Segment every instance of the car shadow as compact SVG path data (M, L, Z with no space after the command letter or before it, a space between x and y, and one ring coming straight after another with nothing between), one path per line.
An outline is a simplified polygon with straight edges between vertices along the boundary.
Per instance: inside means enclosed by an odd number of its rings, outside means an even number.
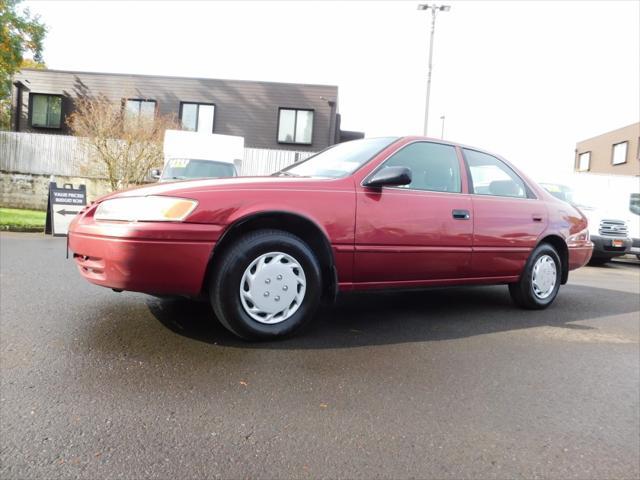
M640 267L640 260L630 256L628 257L618 257L611 260L605 263L597 264L589 264L590 267L595 268L616 270L617 269Z
M640 310L640 302L638 294L580 285L565 285L554 304L546 310L523 310L513 306L506 286L443 288L405 292L380 292L349 294L343 295L334 306L322 308L308 329L292 338L266 342L245 342L232 335L216 320L209 304L185 300L149 298L146 305L152 315L164 326L179 335L205 343L234 347L264 349L327 349L426 341L438 341L545 326L591 330L595 327L571 323L583 320L591 320Z

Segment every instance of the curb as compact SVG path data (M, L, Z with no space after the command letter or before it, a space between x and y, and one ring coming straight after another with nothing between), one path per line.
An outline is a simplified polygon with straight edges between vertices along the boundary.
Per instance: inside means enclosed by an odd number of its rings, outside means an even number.
M43 233L44 231L44 226L40 227L41 226L32 226L10 225L0 225L0 231L21 232L28 232L32 233L36 232Z

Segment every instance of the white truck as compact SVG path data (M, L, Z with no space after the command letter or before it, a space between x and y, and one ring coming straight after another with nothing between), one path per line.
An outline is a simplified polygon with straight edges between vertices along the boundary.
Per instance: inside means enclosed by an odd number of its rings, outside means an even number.
M239 136L212 134L174 130L166 130L164 140L164 166L161 173L157 168L151 172L152 176L161 182L194 179L228 177L236 176L244 155L244 138Z
M640 192L634 192L629 194L629 210L632 214L629 229L629 235L632 240L632 245L629 253L636 255L637 259L640 260Z
M629 177L584 173L576 173L561 179L562 183L540 182L543 187L556 197L571 203L578 207L588 218L590 237L594 245L594 250L591 263L604 263L613 258L627 254L634 254L640 259L640 185L638 177Z

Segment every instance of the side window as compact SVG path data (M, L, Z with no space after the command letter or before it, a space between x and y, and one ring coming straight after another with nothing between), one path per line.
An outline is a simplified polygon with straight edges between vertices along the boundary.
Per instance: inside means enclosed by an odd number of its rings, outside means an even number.
M138 122L142 120L147 121L151 121L155 118L156 108L157 105L155 100L131 99L126 99L124 103L124 114L125 126L130 125L134 122Z
M215 104L209 104L189 102L180 102L180 118L183 131L184 130L198 132L211 133L213 132L215 113Z
M31 95L31 106L30 119L32 127L57 129L61 128L62 122L62 97L58 95L52 95L33 93Z
M461 187L459 163L454 146L425 142L418 142L407 145L384 162L383 167L396 166L410 167L412 174L412 182L404 188L442 192L461 193Z
M590 167L590 156L591 152L585 152L578 155L578 171L589 171Z
M627 162L627 158L628 142L626 141L613 145L612 150L612 165L618 165L623 164Z
M278 131L278 143L284 143L311 145L312 141L314 114L314 110L279 108Z
M524 183L516 173L502 161L497 158L490 155L472 150L463 149L465 158L469 167L471 178L473 185L473 193L481 195L486 195L525 198L527 197L527 191Z

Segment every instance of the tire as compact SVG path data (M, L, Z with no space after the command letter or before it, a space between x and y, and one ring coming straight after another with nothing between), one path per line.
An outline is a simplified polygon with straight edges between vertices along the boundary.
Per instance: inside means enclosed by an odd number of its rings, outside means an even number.
M518 282L509 284L509 291L515 304L526 309L543 309L551 305L556 297L560 287L562 267L560 258L556 250L550 244L542 243L533 251L528 260ZM546 276L538 276L538 281L534 283L534 270L539 261L540 263L536 273L547 272ZM552 269L550 261L552 262L555 269L555 280L553 284L550 283L552 278ZM541 290L540 286L548 287ZM544 278L549 280L546 284Z
M288 232L277 230L259 230L247 234L225 251L213 274L210 284L209 297L216 316L225 327L237 336L246 340L266 340L284 337L299 331L311 321L320 303L322 286L320 265L312 249L300 238Z

